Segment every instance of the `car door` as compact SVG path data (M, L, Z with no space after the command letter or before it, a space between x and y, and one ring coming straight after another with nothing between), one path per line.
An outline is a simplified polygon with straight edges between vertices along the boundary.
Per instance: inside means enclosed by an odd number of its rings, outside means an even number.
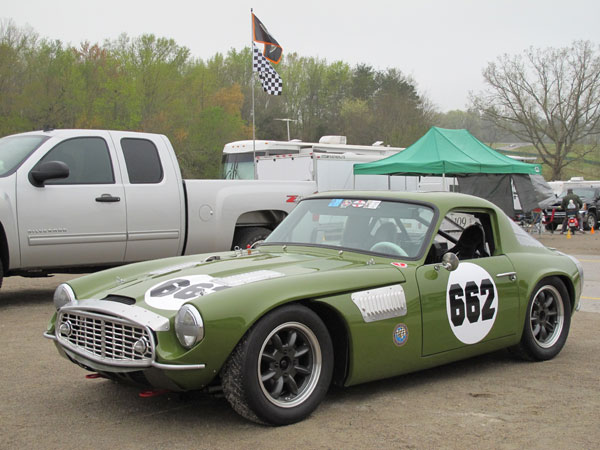
M153 259L178 255L182 253L185 235L185 203L182 180L174 152L165 136L153 134L111 131L111 136L118 154L120 165L124 168L123 173L126 200L127 230L127 242L125 256L127 262Z
M90 132L60 140L50 139L19 173L17 180L17 213L20 235L21 267L53 267L121 263L124 258L126 238L126 224L124 190L120 174L113 164L117 157L107 132ZM29 178L29 173L48 161L62 161L69 167L69 177L62 179L47 180L43 186L35 186Z
M455 270L449 271L436 262L422 266L417 269L417 281L419 288L422 312L423 336L423 356L431 355L489 341L516 333L522 325L518 323L519 293L516 274L510 259L499 251L493 236L488 236L488 253L474 258L463 259ZM474 220L490 223L490 217L479 212ZM485 226L486 230L491 234L492 226Z

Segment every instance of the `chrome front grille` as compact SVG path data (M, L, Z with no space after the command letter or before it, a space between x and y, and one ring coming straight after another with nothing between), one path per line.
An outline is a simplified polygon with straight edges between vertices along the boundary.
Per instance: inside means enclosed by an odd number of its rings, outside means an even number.
M109 364L128 366L147 366L154 359L154 347L152 335L148 328L130 322L121 318L85 311L72 310L60 311L56 324L56 334L58 341L66 347L93 360Z

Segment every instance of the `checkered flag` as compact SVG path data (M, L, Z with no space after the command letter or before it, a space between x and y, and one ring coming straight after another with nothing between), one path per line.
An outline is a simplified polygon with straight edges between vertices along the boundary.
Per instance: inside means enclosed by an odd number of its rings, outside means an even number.
M255 45L253 45L253 71L258 73L264 91L271 95L281 95L282 91L282 79L265 58Z

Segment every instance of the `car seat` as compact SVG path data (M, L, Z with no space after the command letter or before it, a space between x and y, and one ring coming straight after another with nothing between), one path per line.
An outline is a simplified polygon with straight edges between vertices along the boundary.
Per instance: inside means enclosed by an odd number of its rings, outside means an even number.
M483 228L480 224L472 224L463 230L463 231L455 246L448 250L448 252L454 253L460 260L471 259L478 257L482 257L489 256L485 249L485 234Z

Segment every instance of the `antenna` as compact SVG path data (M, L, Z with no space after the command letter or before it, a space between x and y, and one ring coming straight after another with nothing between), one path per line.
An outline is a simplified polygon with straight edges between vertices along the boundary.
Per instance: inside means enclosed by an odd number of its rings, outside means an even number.
M286 118L275 118L274 120L286 122L287 128L287 133L288 141L290 141L290 122L295 122L298 120Z

